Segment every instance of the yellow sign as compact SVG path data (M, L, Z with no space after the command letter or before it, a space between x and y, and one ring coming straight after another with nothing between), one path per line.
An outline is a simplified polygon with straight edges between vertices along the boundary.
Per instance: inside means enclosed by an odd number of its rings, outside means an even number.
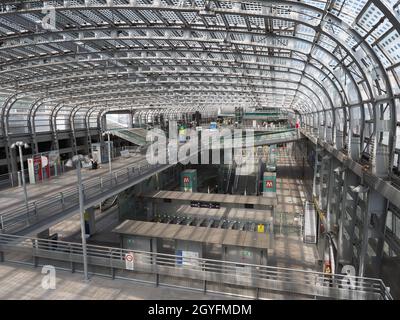
M264 233L265 232L265 228L264 224L259 224L258 227L258 233Z

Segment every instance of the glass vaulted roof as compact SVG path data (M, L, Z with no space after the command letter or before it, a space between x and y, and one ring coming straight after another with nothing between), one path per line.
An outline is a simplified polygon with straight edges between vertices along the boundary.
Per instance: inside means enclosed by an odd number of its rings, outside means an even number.
M262 1L172 0L92 0L10 1L0 3L0 70L1 136L18 131L32 119L42 130L69 128L72 117L79 116L94 124L93 117L111 110L151 107L165 109L169 108L216 109L226 106L259 107L275 107L293 110L302 114L315 114L322 111L339 115L344 108L358 107L367 109L371 102L396 98L399 93L400 59L399 21L400 17L400 0Z

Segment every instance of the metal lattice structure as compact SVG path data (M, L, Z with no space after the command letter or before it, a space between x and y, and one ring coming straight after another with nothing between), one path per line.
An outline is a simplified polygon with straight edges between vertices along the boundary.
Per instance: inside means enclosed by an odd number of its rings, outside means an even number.
M400 145L395 142L400 127L397 118L400 103L400 2L396 0L283 0L279 1L193 0L62 0L42 1L5 0L0 3L0 148L6 156L0 163L14 173L18 167L9 146L17 139L27 139L34 153L39 151L38 138L48 135L54 149L59 149L58 140L69 136L74 153L79 149L77 138L98 135L100 140L106 114L120 110L134 112L134 117L143 118L156 114L174 117L199 111L205 115L216 115L218 110L226 108L276 107L288 110L292 116L300 119L302 128L324 148L316 147L314 190L322 210L327 213L327 224L334 230L335 223L339 223L339 260L357 265L358 274L363 275L367 264L376 265L382 255L384 234L391 248L400 247L397 223L400 219L397 202L400 167ZM368 261L370 240L376 239L376 261ZM386 216L390 211L392 239L385 234ZM353 190L360 185L368 185L367 195ZM353 218L345 228L346 216L344 212ZM358 208L366 215L357 218ZM336 158L330 158L334 149Z
M374 107L384 105L387 120L395 120L394 91L399 88L399 58L391 39L398 37L397 3L390 5L384 1L187 1L170 0L164 1L92 0L60 1L3 1L0 22L1 41L0 54L1 63L0 82L3 93L2 120L2 135L68 128L97 127L99 115L111 109L142 108L151 105L158 107L204 106L210 108L227 105L251 106L256 105L274 106L292 109L305 115L305 120L333 129L326 135L333 136L334 128L350 135L369 136L368 131L374 132L373 125L365 124L378 110ZM396 123L392 121L387 127L388 132L394 133ZM393 145L391 134L387 145ZM60 117L66 119L61 125Z

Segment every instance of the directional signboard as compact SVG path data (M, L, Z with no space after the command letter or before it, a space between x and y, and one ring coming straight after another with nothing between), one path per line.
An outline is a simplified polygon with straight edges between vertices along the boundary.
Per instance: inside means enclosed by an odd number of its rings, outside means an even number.
M272 193L276 192L276 173L274 172L266 172L264 173L263 182L263 192L266 193Z
M272 189L273 187L273 181L271 180L267 180L266 183L266 188L268 189Z

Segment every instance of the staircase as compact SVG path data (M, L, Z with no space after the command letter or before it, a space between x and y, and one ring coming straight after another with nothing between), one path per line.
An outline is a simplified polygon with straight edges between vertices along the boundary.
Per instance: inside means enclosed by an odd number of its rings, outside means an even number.
M118 197L117 195L114 196L109 198L102 202L100 207L102 212L107 210L116 205Z

